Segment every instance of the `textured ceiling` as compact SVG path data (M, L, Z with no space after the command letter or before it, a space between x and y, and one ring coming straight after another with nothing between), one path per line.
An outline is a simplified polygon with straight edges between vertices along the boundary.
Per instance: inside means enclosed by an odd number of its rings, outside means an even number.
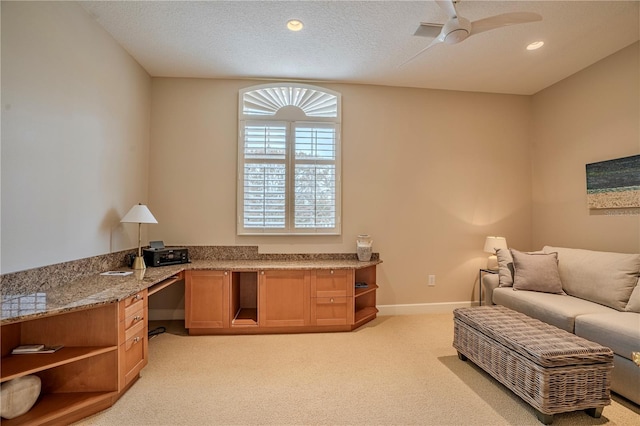
M535 12L543 16L543 21L501 28L475 35L456 45L439 44L404 66L398 66L428 44L432 39L412 35L421 21L444 23L448 18L434 1L417 1L91 1L79 3L153 76L177 77L295 79L517 94L532 94L629 45L640 38L640 1L486 1L470 0L457 2L458 14L472 21L494 15L519 11ZM304 30L295 33L286 30L286 21L293 18L304 22ZM531 52L525 50L525 45L536 40L546 41L542 49Z

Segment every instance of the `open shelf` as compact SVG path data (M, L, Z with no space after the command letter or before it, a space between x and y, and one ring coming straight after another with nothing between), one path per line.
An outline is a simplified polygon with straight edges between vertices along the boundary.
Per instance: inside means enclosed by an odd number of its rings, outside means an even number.
M257 308L239 308L235 316L232 321L232 325L237 326L257 326L258 324Z
M364 295L368 293L376 291L378 288L377 284L368 284L368 287L364 288L355 288L354 297L359 297Z
M9 420L2 418L2 426L28 425L51 423L62 424L72 422L85 416L77 417L77 415L89 409L94 409L90 412L95 412L110 406L112 401L116 397L117 392L73 392L69 393L51 393L41 395L35 405L26 413L20 416Z
M375 317L378 313L378 309L374 307L367 307L360 309L355 312L354 321L354 325L358 327L360 323L363 323Z
M376 270L375 266L355 270L355 282L363 282L367 284L367 288L355 288L354 295L354 327L358 327L363 324L375 318L378 312L376 305L376 291L379 287L376 283Z
M231 322L232 327L258 327L258 273L254 271L247 272L232 272L231 289L231 314L234 315Z
M4 383L24 376L35 375L41 379L40 394L34 406L26 413L13 419L2 419L2 425L18 425L69 424L111 406L118 396L119 358L119 327L120 304L110 303L93 308L71 311L56 315L40 317L3 325L0 329L1 345L1 366L0 381ZM37 342L47 346L64 345L57 352L48 353L11 354L14 347Z
M104 347L65 347L53 353L39 354L28 354L10 355L2 358L1 382L3 382L22 376L42 371L112 351L116 351L118 346L108 346Z

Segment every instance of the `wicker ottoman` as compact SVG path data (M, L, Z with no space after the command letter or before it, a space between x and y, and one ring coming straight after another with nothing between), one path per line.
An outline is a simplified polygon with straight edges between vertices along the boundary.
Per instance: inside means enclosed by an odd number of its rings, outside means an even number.
M531 405L536 411L539 420L545 424L551 424L554 414L585 409L593 417L600 417L604 406L610 404L610 374L613 367L613 352L608 348L577 336L535 319L501 306L481 306L454 310L454 345L461 360L469 359Z

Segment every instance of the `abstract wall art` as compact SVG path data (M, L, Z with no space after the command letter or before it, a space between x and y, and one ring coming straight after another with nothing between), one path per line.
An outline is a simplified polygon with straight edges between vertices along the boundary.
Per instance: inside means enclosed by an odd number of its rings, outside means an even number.
M587 191L589 209L640 208L640 155L627 157L587 164L586 169Z

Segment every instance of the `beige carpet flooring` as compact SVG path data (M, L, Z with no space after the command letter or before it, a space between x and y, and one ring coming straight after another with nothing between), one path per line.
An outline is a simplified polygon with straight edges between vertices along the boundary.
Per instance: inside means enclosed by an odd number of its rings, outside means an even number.
M351 333L335 333L251 336L185 336L183 330L169 326L168 332L151 339L149 346L149 365L142 371L140 379L114 406L76 424L83 425L428 425L540 425L532 409L518 397L470 362L460 361L451 345L453 334L452 314L381 317ZM581 411L555 415L553 425L640 425L640 407L614 395L612 405L605 407L601 418L595 419Z

